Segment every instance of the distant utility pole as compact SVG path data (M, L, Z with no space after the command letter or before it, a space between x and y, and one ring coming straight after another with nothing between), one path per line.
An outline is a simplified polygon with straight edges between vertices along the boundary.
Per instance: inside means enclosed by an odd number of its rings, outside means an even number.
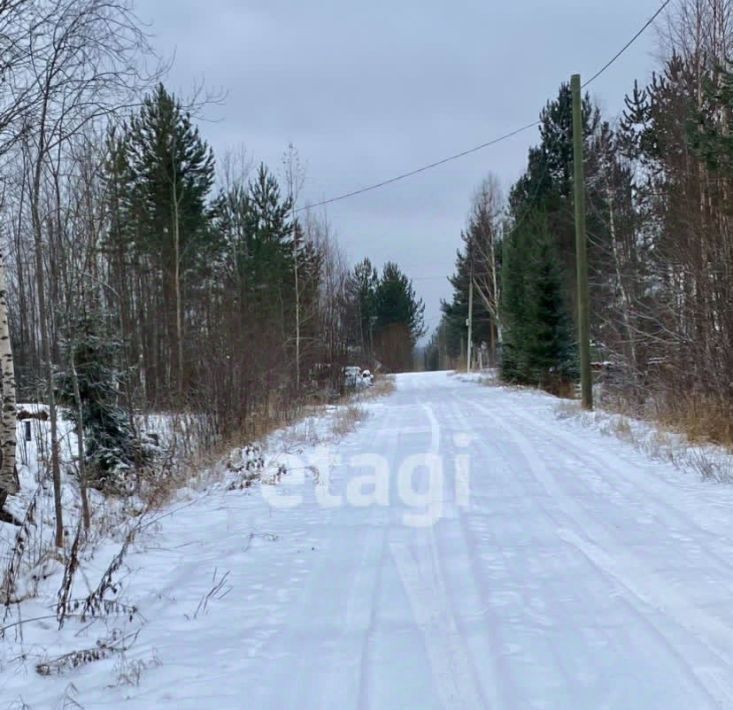
M583 408L589 410L593 409L592 380L590 354L590 323L588 273L586 238L585 187L584 183L583 152L584 136L582 114L581 79L579 74L574 74L571 78L571 85L573 109L573 135L574 191L576 240L577 282L578 320L578 340L581 381L582 403Z
M467 372L471 373L472 343L472 332L473 310L473 292L474 288L473 271L473 263L471 263L469 292L468 313L468 317L466 322L468 330L467 340L468 338L467 347Z

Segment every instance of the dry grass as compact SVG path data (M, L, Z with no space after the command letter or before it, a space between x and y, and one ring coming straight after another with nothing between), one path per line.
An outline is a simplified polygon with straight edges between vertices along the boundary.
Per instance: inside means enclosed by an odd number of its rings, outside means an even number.
M292 446L301 447L316 447L321 441L316 421L311 417L304 420L301 426L294 427L289 437L289 442Z
M120 497L125 517L137 518L145 512L163 509L173 501L181 489L211 483L223 470L220 464L235 450L242 449L243 443L262 441L278 430L305 421L303 429L294 435L300 445L318 445L320 437L311 418L330 405L317 397L297 402L283 393L275 392L257 409L249 414L244 426L223 436L215 435L213 422L203 415L189 412L181 412L170 416L170 430L166 437L169 441L162 449L157 459L136 472L136 479L129 490L107 493L110 498ZM388 395L395 390L394 376L389 375L377 376L374 386L342 398L338 403L343 410L338 413L331 434L338 439L351 432L367 415L353 404ZM92 538L109 533L120 525L120 514L115 514L108 521L105 509L95 511ZM14 576L3 575L6 581Z
M126 654L122 652L119 657L114 669L114 673L116 678L115 686L139 687L143 673L152 668L156 668L162 665L162 663L154 651L148 659L137 659L131 660L127 659Z
M316 399L301 403L295 403L279 396L273 396L268 403L249 416L244 430L232 433L214 442L209 439L205 447L195 447L190 440L191 429L184 426L176 428L176 435L187 440L182 444L178 444L178 452L172 452L161 465L146 474L146 479L140 487L138 492L143 501L146 510L161 509L171 502L179 490L187 486L195 486L200 482L209 483L225 470L218 464L228 459L231 453L242 448L242 443L262 441L275 432L285 427L293 427L290 444L301 446L314 446L321 442L312 416L323 411L328 405ZM367 415L355 402L367 401L390 394L395 388L394 376L389 375L379 376L372 387L344 397L340 402L330 432L330 438L338 439L352 432ZM292 426L303 422L303 428Z
M121 654L128 650L137 637L137 632L124 636L118 632L113 631L109 638L99 639L94 647L74 651L55 658L49 658L37 663L35 669L38 674L44 676L58 675L75 670L81 667L97 661L103 660L115 654Z
M332 436L338 439L342 438L355 430L359 423L363 421L367 415L364 409L354 404L350 404L337 410L331 429Z
M614 421L613 427L615 435L620 438L629 441L633 440L633 432L628 419L624 417L620 417Z
M373 386L366 389L359 393L359 400L367 400L374 399L389 395L394 392L396 387L394 375L380 375L375 380Z
M243 442L262 441L275 431L305 418L308 412L305 406L291 403L280 397L272 397L268 403L250 415L243 430L219 438L205 437L203 445L196 446L190 427L178 426L174 429L173 446L159 465L146 472L136 491L142 500L146 510L160 510L173 500L180 489L203 481L202 472L205 472L205 482L212 482L214 472L221 468L217 465L227 459L233 451L242 449Z
M616 437L629 443L637 449L653 459L670 463L682 470L697 472L703 479L726 483L733 482L733 455L727 453L725 448L711 445L708 438L703 439L700 445L695 445L681 429L668 427L656 421L643 420L617 412L598 410L586 413L577 402L566 401L556 407L556 414L560 419L576 418L584 425L598 429L603 434Z
M646 401L640 402L622 392L611 392L602 395L599 402L604 409L614 413L649 422L660 427L669 432L684 436L690 443L709 443L719 445L733 452L733 403L725 401L724 398L699 395L695 396L681 393L657 394L648 397Z
M710 442L721 445L733 450L733 403L726 402L721 399L705 396L678 396L666 398L658 407L656 418L665 425L684 434L691 442Z

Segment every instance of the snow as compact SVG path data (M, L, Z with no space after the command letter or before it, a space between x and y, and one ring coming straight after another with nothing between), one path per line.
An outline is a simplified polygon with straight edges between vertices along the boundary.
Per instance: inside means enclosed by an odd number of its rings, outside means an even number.
M23 624L8 630L0 652L0 707L54 708L72 700L85 708L419 708L733 708L733 488L694 477L574 418L556 418L557 399L538 393L485 386L444 373L400 375L393 395L361 404L370 416L341 441L328 441L322 416L270 438L265 447L269 470L282 464L289 471L279 482L229 490L235 473L205 482L144 522L119 573L119 603L137 607L131 618L123 613L84 623L69 618L60 632L52 614L62 575L58 568L40 586L38 598L22 603ZM37 675L34 664L117 638L129 649L48 677ZM83 565L77 597L94 588L121 542L114 532Z

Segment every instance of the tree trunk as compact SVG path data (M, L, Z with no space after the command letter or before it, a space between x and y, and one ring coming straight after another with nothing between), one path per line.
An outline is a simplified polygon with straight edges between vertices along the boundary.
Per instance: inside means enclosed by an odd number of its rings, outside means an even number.
M298 260L297 233L294 203L293 204L293 248L294 270L295 304L295 323L296 331L295 335L296 357L296 390L300 392L300 369L301 365L300 358L301 339L300 306L299 266Z
M64 543L63 528L63 513L61 497L61 479L60 458L57 425L57 414L53 381L53 365L48 320L48 313L44 277L44 267L42 237L42 223L39 205L41 186L41 175L43 164L43 151L39 150L34 171L31 206L36 266L37 295L38 299L42 357L47 379L47 401L49 408L51 447L51 470L53 482L55 517L55 546L62 549ZM42 136L39 141L40 145L44 146L44 140Z
M172 180L173 202L173 221L174 255L175 260L174 269L175 315L175 355L176 359L178 404L182 402L184 389L183 362L183 332L181 281L181 252L180 229L179 200L175 162L172 166L173 174Z
M615 271L618 288L622 299L622 317L628 343L631 369L635 384L638 377L638 363L636 349L636 338L631 321L631 313L633 305L625 285L621 267L615 223L615 218L613 198L610 185L607 185L606 192L609 221L610 238Z
M80 494L82 506L82 516L84 529L87 533L90 529L91 519L90 510L88 500L86 471L84 445L84 431L82 403L74 356L72 347L70 358L70 369L75 399L77 407L77 452L79 463L79 472Z
M16 387L13 356L9 328L4 254L0 251L0 370L2 377L2 415L0 419L0 494L2 498L0 505L1 509L6 497L19 492L19 484L16 468L16 428L17 424Z

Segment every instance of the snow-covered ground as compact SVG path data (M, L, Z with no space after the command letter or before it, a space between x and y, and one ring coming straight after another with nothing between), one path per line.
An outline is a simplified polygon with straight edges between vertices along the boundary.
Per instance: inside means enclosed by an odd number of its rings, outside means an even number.
M362 405L370 416L340 442L318 437L316 420L302 436L280 437L277 459L288 471L267 484L237 488L235 473L186 496L145 523L116 575L120 608L93 622L69 618L60 633L52 615L61 579L58 570L42 583L40 597L23 605L24 624L7 629L0 658L0 707L81 707L314 709L497 708L733 708L733 487L700 480L573 419L556 419L557 400L542 394L481 386L442 372L399 376L394 394ZM94 588L119 544L109 540L83 568L80 594ZM66 652L98 648L100 658L55 673L53 661ZM51 676L39 676L34 666L51 661Z

